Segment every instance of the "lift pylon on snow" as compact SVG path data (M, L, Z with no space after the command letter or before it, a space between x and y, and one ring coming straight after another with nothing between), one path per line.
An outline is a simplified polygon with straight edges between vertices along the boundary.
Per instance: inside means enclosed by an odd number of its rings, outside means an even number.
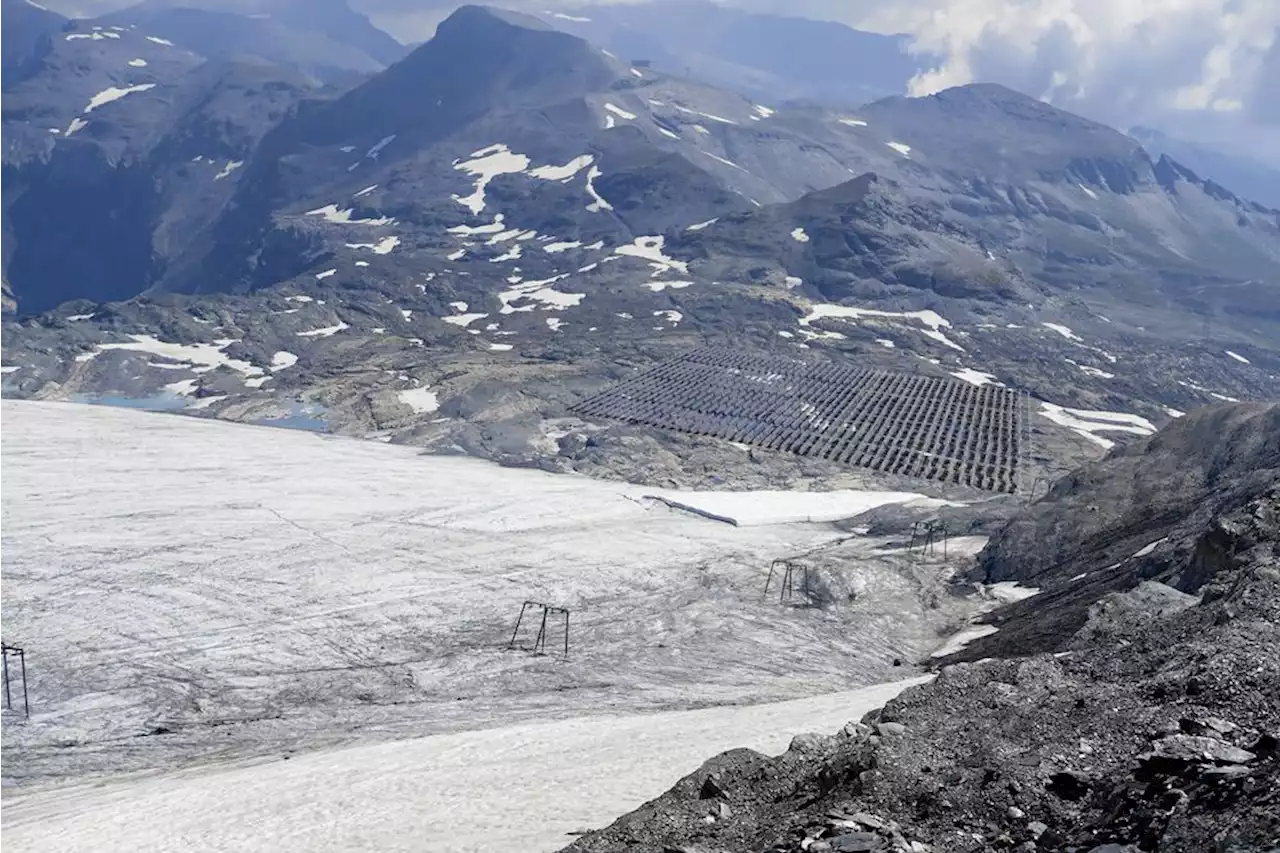
M515 649L521 625L526 615L532 616L540 610L539 626L532 650L535 655L547 654L548 622L557 623L563 616L563 657L567 658L569 651L570 610L568 608L550 605L540 602L526 600L522 605L511 639L508 644L507 649Z
M2 671L4 710L13 711L12 690L10 667L10 658L16 658L19 666L22 694L22 709L25 719L30 716L26 673L25 668L25 652L23 648L10 645L6 643L0 643L0 665Z

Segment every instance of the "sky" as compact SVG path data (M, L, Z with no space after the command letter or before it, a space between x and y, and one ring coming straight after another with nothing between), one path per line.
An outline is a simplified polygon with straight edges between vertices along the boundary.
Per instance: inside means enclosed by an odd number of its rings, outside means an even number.
M911 35L916 50L944 57L938 66L912 80L911 94L922 95L971 81L998 82L1123 129L1137 123L1155 123L1171 133L1248 151L1280 168L1280 0L719 0L742 9L838 21L860 29ZM429 38L436 24L457 5L456 0L350 0L351 4L405 43ZM533 12L628 0L490 0L496 4ZM94 6L127 4L121 0L62 0L64 5ZM191 0L192 5L216 5L219 0ZM272 0L225 0L240 3Z

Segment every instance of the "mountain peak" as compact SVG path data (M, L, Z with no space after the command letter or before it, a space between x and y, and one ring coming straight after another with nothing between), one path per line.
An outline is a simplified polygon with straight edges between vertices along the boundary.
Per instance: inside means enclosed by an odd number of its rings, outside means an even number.
M462 5L437 27L437 37L443 34L450 34L452 30L460 27L491 26L496 24L538 31L559 32L536 17L513 11L490 6L478 5Z

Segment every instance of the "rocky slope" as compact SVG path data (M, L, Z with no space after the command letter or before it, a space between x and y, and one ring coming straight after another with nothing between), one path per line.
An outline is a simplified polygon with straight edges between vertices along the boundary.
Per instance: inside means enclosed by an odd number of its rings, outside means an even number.
M618 474L596 451L630 445L675 477L695 449L683 440L572 420L565 409L582 395L690 346L710 344L784 350L1021 387L1048 404L1036 418L1037 464L1045 477L1207 402L1280 395L1276 271L1280 269L1280 214L1229 194L1166 159L1152 160L1133 139L996 86L968 86L923 99L889 98L855 112L772 105L628 63L529 17L465 6L441 26L437 37L388 69L349 89L325 88L281 65L218 62L123 31L56 43L41 72L6 93L5 277L24 317L4 329L5 394L54 398L143 398L146 404L241 420L284 417L305 409L330 428L527 464ZM737 450L704 442L714 464L753 477ZM430 386L435 406L410 407L400 393Z
M1212 477L1256 486L1217 491L1209 506L1159 515L1173 504L1152 491L1142 493L1154 528L1189 545L1168 558L1183 592L1152 579L1135 564L1129 570L1127 593L1095 589L1086 624L1053 655L1011 641L1000 650L1004 657L945 666L933 683L915 688L836 735L803 735L778 759L739 749L713 759L657 800L565 849L569 851L982 851L1002 849L1121 853L1125 851L1266 851L1280 840L1280 575L1280 481L1273 472L1260 489L1254 481L1257 449L1275 440L1275 408L1225 407L1196 418L1200 430L1231 423L1219 450ZM1086 472L1095 484L1087 493L1100 503L1136 478L1180 493L1184 486L1157 452L1127 455ZM1062 538L1058 546L1079 551L1103 529L1119 540L1130 532L1115 513ZM1061 495L1029 510L1009 526L1016 533L1061 502ZM1051 615L1061 604L1044 593L1021 603Z

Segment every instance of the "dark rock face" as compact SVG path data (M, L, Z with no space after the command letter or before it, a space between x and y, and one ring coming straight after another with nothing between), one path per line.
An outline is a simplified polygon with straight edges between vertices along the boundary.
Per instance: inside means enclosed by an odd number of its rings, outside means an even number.
M1254 533L1231 548L1191 605L1111 624L1107 630L1081 633L1066 652L947 665L933 683L915 687L833 738L807 741L774 760L742 749L713 759L661 797L565 849L577 853L630 850L775 851L809 850L985 851L998 849L1188 853L1217 849L1267 852L1280 834L1280 677L1280 488L1221 499L1206 513L1166 518L1168 530L1195 525L1202 540L1249 528ZM722 818L695 794L713 778L716 799L730 805L730 815ZM1221 417L1238 424L1260 416L1257 407L1232 407ZM1141 467L1115 476L1155 476L1161 462L1140 455ZM1242 440L1240 463L1250 454L1247 431L1221 436L1221 444ZM1183 551L1174 558L1186 573L1196 558Z
M2 43L0 47L1 75L6 89L29 73L37 63L40 55L49 50L50 40L67 22L66 17L25 0L4 0L0 10L0 16L4 20Z

